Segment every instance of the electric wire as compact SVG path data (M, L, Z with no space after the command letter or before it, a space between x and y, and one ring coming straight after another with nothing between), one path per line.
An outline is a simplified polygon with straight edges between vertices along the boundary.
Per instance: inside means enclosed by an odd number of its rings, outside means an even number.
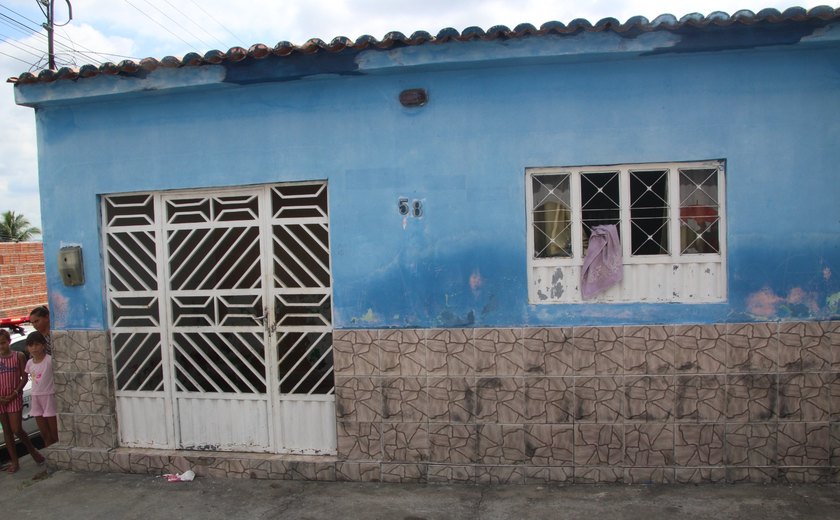
M197 22L186 13L180 10L178 7L168 0L162 0L166 3L173 9L179 13L183 17L201 30L224 47L226 43L214 34L207 30L204 26Z
M232 36L233 36L234 40L240 44L243 44L243 40L231 31L223 24L214 17L202 7L193 0L189 1L194 5L212 20L226 31Z
M27 36L36 35L40 33L23 29L17 25L14 24L3 18L0 12L0 23L9 27Z
M40 27L41 23L31 19L20 13L2 4L0 4L0 8L2 8L18 16L19 17L24 19ZM40 7L40 2L35 2L39 4ZM43 9L42 7L42 11L43 13ZM45 15L46 17L46 12Z
M16 48L21 51L41 59L43 53L34 53L17 44L12 41L4 40L0 42L0 43L9 45ZM0 35L1 38L4 35Z
M62 47L67 50L71 54L77 54L83 57L87 60L101 62L102 60L81 51L77 51L64 43L58 38L54 38L54 42L57 47ZM27 36L36 36L45 41L49 41L47 35L39 32L27 32ZM5 24L16 29L21 32L24 31L6 22ZM91 51L94 54L100 54L95 52ZM5 20L0 20L0 22L5 22ZM103 58L105 56L99 55Z
M63 38L54 34L54 42L57 47L62 47L65 51L56 52L57 56L66 54L70 55L70 60L64 59L65 63L75 63L75 57L79 57L86 61L96 63L102 63L110 61L110 57L138 60L138 57L100 51L95 51L84 46L76 43L66 33ZM35 35L45 40L49 37L39 31L44 28L35 21L10 8L0 4L3 9L14 14L19 17L36 25L38 30L22 22L3 13L0 13L0 22L26 35ZM70 41L71 45L64 43L65 38Z
M43 28L39 26L37 30L30 27L16 19L2 13L0 13L0 18L7 20L31 32L37 33Z
M93 51L75 43L66 31L66 30L61 29L64 34L63 38L70 42L69 46L58 41L56 33L53 34L55 43L64 47L70 50L71 54L76 54L83 57L87 60L101 63L104 62L109 61L105 54L95 51ZM84 51L76 50L79 48L84 49Z
M20 46L27 47L39 52L38 57L44 52L41 49L14 39L6 34L0 33L0 38L3 38L0 43L5 43L18 48L22 50Z
M0 54L24 63L27 65L32 65L31 63L25 60L7 53L0 51Z
M58 38L54 36L54 42L57 48L56 56L70 55L71 59L70 63L75 63L75 57L81 58L88 63L99 64L111 61L111 57L116 58L128 59L136 61L140 61L139 57L101 51L95 51L74 42L68 37L73 46L64 43L63 38ZM41 33L33 33L44 40L48 37Z
M0 52L3 55L29 65L31 71L39 65L43 59L43 52L36 48L8 35L2 34L0 37L6 38L0 42L37 58L34 62L26 60L18 56L4 52ZM28 37L39 34L40 27L36 30L22 22L4 13L0 12L0 23ZM0 7L11 13L19 16L36 24L34 21L9 8L4 5L0 4ZM22 47L28 47L39 52L34 53Z
M53 23L54 28L55 27L63 27L69 24L72 19L72 5L71 5L69 0L65 0L67 4L69 12L68 15L68 20L65 22L61 24L57 24ZM54 17L54 13L53 11L53 15Z
M101 51L95 51L82 45L75 43L67 32L63 31L63 37L53 33L53 41L56 46L55 59L69 65L75 65L78 58L93 63L102 63L110 61L110 58L121 58L135 60L140 60L137 57ZM17 19L0 11L0 23L9 27L27 36L35 36L48 41L48 36L42 33L44 25L1 3L0 8L18 17ZM194 46L129 0L123 0L129 5L156 24L191 48L197 51ZM163 0L171 7L193 25L224 46L226 43L168 0ZM209 48L212 47L206 41L147 0L143 0L183 31ZM23 45L31 49L37 49L31 45L25 44L6 35L3 42L31 55L40 57L33 67L42 62L46 53L35 54L19 46ZM192 4L239 42L242 40L222 23L200 5L191 0ZM35 0L44 15L48 16L41 2ZM5 53L3 54L25 63L30 62ZM29 25L21 20L28 22L34 25Z
M176 25L176 26L184 31L204 45L208 50L212 45L208 44L199 37L185 27L179 24L179 22L171 17L162 10L153 4L148 0L144 0L145 2L160 13L165 17Z
M54 41L56 48L55 57L57 61L65 65L76 65L76 58L81 58L90 63L103 63L109 61L108 56L137 60L139 58L119 54L91 51L92 54L78 50L55 38ZM40 52L37 56L43 58L46 54L46 52L38 48L22 42L18 39L14 39L8 35L0 35L6 38L3 42L22 50L18 45L22 45ZM24 33L28 36L35 36L40 38L46 42L47 36L41 33ZM5 22L5 25L23 32L21 29L8 23L1 19L0 22Z
M139 12L154 23L162 28L180 40L196 52L199 51L191 44L159 22L153 18L151 16L128 0L123 1L128 4Z

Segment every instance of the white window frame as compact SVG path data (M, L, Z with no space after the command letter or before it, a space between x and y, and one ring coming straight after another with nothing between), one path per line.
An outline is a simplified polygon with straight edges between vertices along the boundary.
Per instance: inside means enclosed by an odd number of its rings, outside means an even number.
M593 303L662 302L697 303L724 302L727 297L726 268L726 237L725 160L627 164L595 166L531 167L525 169L527 224L527 247L529 304L568 303ZM582 300L579 280L584 258L581 189L581 174L619 171L619 185L620 231L624 269L624 280L615 287L591 299ZM718 233L719 253L680 253L680 169L717 169L717 200L719 207ZM668 170L668 231L669 254L631 255L631 223L630 219L631 189L630 174L631 170ZM534 249L533 176L558 175L569 174L570 189L572 257L535 258Z

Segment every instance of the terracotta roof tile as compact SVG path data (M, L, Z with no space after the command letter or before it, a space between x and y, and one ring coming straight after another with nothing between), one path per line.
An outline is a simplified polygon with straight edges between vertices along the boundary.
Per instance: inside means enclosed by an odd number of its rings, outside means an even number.
M677 29L684 26L697 27L717 26L724 27L736 24L747 25L763 22L768 23L797 22L816 20L828 21L840 19L840 10L827 6L817 6L808 11L800 7L791 7L783 12L770 8L754 13L748 10L740 10L731 15L718 11L705 16L698 13L688 14L679 19L670 14L663 14L650 21L642 16L634 16L623 24L614 18L605 18L594 24L583 18L574 19L567 25L556 21L546 22L539 27L526 23L519 24L512 30L500 24L487 30L472 25L460 32L452 28L441 29L435 37L424 31L416 31L409 37L398 31L388 32L381 41L367 34L353 40L343 36L336 37L328 44L315 37L298 46L283 40L272 47L257 42L248 49L233 47L226 51L211 50L204 54L190 53L181 58L168 56L161 59L145 58L138 63L127 59L117 64L85 65L77 70L66 68L57 71L43 70L35 74L27 72L6 81L20 85L87 78L102 74L112 75L117 74L133 75L141 69L149 71L159 68L190 67L228 62L239 62L246 59L262 59L271 55L281 57L296 54L337 53L346 50L385 49L460 41L489 41L545 35L569 35L584 31L625 33L630 30L645 32Z

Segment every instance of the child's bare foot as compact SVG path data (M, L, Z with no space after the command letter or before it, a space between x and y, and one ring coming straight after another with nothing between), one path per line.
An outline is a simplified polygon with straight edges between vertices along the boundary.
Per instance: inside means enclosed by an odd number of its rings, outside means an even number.
M18 471L19 469L19 465L17 464L10 464L6 470L9 473L14 473Z
M32 454L32 457L34 461L38 464L42 464L45 460L44 456L37 452Z

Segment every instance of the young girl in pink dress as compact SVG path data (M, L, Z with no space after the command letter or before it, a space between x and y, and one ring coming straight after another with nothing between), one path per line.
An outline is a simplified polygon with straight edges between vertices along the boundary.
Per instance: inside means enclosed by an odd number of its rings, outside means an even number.
M26 343L31 359L27 361L25 370L28 374L32 383L31 390L30 415L35 418L44 441L44 448L58 441L57 428L56 407L52 360L51 356L47 352L47 339L39 332L33 332L27 338Z
M40 463L44 461L43 456L36 450L22 426L22 393L27 381L26 373L24 369L26 360L23 353L12 351L10 347L11 339L9 332L4 329L0 329L0 424L2 424L4 439L11 463L7 470L10 474L19 470L19 462L15 447L14 436L18 437L36 462Z

